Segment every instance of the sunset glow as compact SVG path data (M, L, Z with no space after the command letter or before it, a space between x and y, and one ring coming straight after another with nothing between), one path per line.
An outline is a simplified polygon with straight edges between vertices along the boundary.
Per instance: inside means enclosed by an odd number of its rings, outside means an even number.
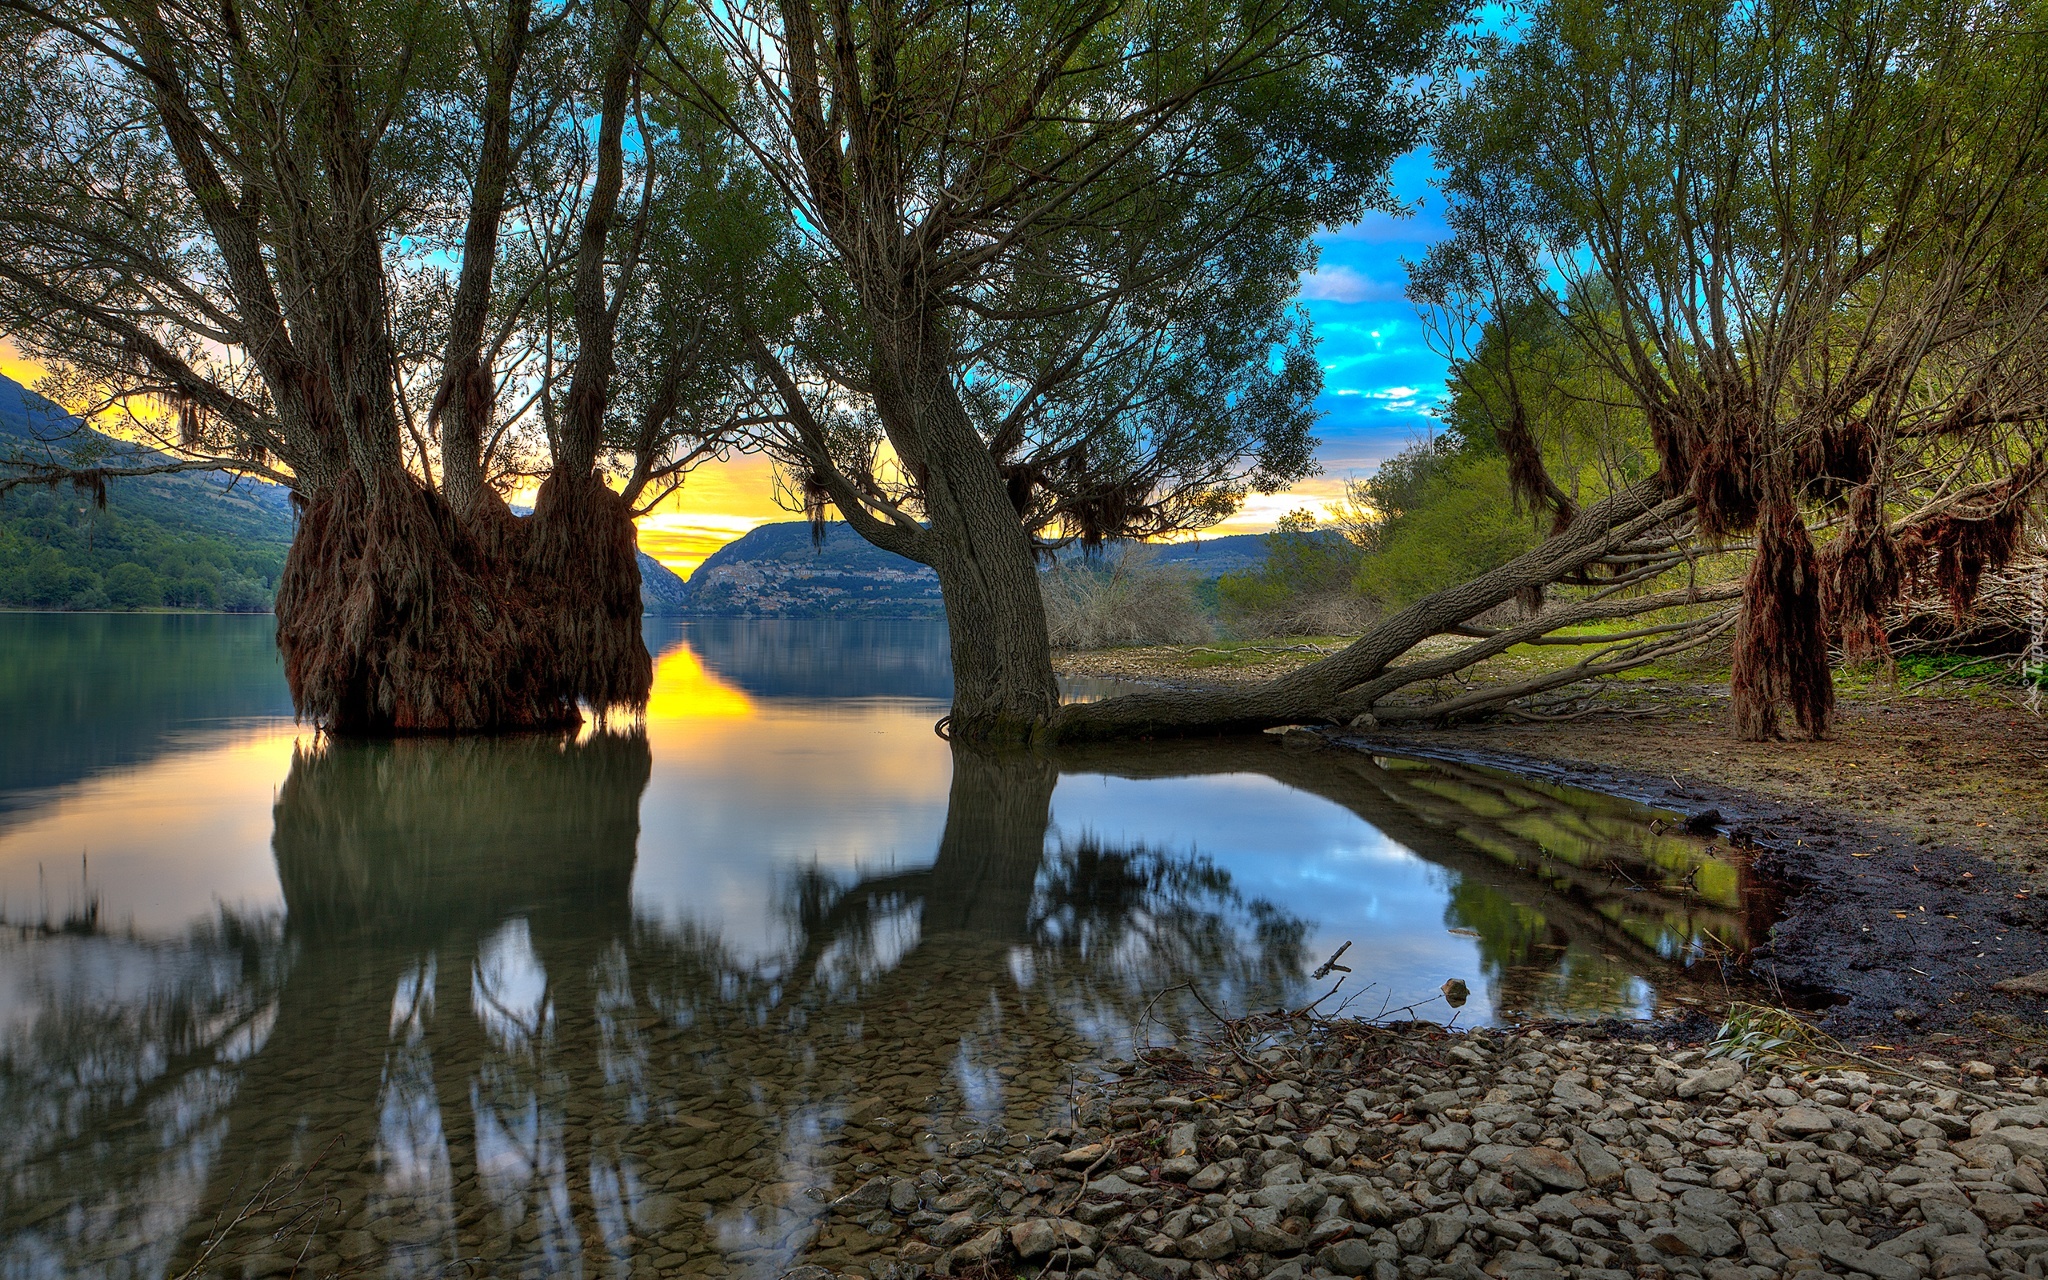
M685 579L710 555L760 525L799 518L775 503L771 462L760 455L744 455L703 465L689 475L683 487L638 521L640 549ZM1344 477L1333 472L1310 479L1274 495L1251 494L1237 513L1222 523L1195 536L1216 537L1269 531L1281 516L1303 508L1322 516L1343 493ZM0 373L30 388L44 372L42 365L22 357L11 345L0 339ZM533 492L513 494L513 502L532 505ZM1346 466L1346 475L1358 468Z
M650 721L752 719L756 714L754 706L745 693L713 675L687 644L677 644L661 655L657 662L646 714Z

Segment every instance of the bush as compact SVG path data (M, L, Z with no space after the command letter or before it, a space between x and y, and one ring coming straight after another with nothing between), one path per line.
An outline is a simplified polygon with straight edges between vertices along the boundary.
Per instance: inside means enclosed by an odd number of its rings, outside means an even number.
M1372 553L1362 559L1354 583L1360 592L1389 609L1400 608L1438 590L1465 582L1526 552L1542 541L1533 516L1518 508L1510 488L1505 459L1497 455L1450 457L1412 481L1406 505L1394 509L1382 527Z
M1363 630L1377 615L1371 601L1359 595L1352 583L1364 554L1366 522L1356 518L1358 506L1349 496L1332 526L1319 526L1314 516L1306 512L1290 513L1267 538L1268 558L1263 568L1224 576L1218 582L1219 613L1232 634L1247 637L1290 635L1345 635Z
M1196 579L1192 571L1157 566L1156 553L1140 546L1101 563L1072 562L1055 566L1040 575L1051 642L1061 648L1096 648L1116 645L1198 643L1211 637L1213 630L1198 600Z

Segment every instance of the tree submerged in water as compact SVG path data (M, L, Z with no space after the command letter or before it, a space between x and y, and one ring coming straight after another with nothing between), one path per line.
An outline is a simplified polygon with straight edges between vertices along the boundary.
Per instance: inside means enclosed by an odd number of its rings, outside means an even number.
M731 174L706 130L650 115L639 87L647 48L671 12L610 3L538 12L530 0L474 11L376 2L167 8L149 0L11 4L0 22L0 44L14 68L0 125L0 331L59 370L51 389L74 408L121 410L164 453L125 461L15 458L4 483L74 481L103 494L109 476L214 467L290 485L302 516L277 592L278 640L298 711L334 732L466 731L573 724L581 708L644 704L650 685L633 520L711 452L733 400L714 317L683 299L701 262L710 204ZM516 519L506 495L537 486L533 515Z

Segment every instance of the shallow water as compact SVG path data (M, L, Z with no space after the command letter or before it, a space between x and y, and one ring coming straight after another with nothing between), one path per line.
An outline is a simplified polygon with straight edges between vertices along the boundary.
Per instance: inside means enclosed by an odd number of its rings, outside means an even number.
M1086 1064L1227 1010L1307 1003L1333 983L1308 977L1343 941L1350 975L1323 1007L1479 1021L1659 1013L1706 991L1759 924L1739 858L1648 810L1477 769L1283 748L1268 739L991 758L955 751L931 732L950 689L943 629L928 623L649 622L657 683L645 722L562 737L334 744L294 725L264 618L0 615L0 949L0 1223L0 1277L264 1275L298 1258L325 1274L770 1275L797 1256L856 1262L879 1240L819 1205L876 1170L915 1173L942 1147L998 1155L1061 1122ZM1454 977L1471 989L1457 1010L1437 994Z

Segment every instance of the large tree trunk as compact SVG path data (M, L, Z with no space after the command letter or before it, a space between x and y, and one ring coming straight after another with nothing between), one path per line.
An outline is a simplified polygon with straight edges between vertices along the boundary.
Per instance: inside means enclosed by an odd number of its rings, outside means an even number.
M591 493L550 479L532 519L488 522L481 533L459 518L445 499L401 472L389 475L374 495L347 479L310 504L286 559L277 599L278 642L297 713L332 733L347 735L516 731L578 724L583 702L596 709L644 706L651 685L652 665L640 632L640 578L632 523L617 496L590 480Z
M581 714L554 681L554 663L538 662L533 642L540 612L516 588L501 553L471 536L442 497L400 473L369 494L351 478L312 501L288 553L277 596L278 643L298 714L330 732L347 735L543 728L577 723Z
M942 488L946 500L929 504L931 564L938 576L946 608L955 690L948 732L956 740L987 744L1018 744L1030 740L1053 716L1059 703L1043 604L1032 549L991 463L980 477L970 458L965 477L932 466L926 492Z
M1049 722L1060 705L1034 551L998 467L956 392L942 335L913 328L876 347L876 406L900 455L918 477L927 523L920 556L938 575L948 618L955 683L949 735L958 741L990 745L1017 745L1033 739Z

